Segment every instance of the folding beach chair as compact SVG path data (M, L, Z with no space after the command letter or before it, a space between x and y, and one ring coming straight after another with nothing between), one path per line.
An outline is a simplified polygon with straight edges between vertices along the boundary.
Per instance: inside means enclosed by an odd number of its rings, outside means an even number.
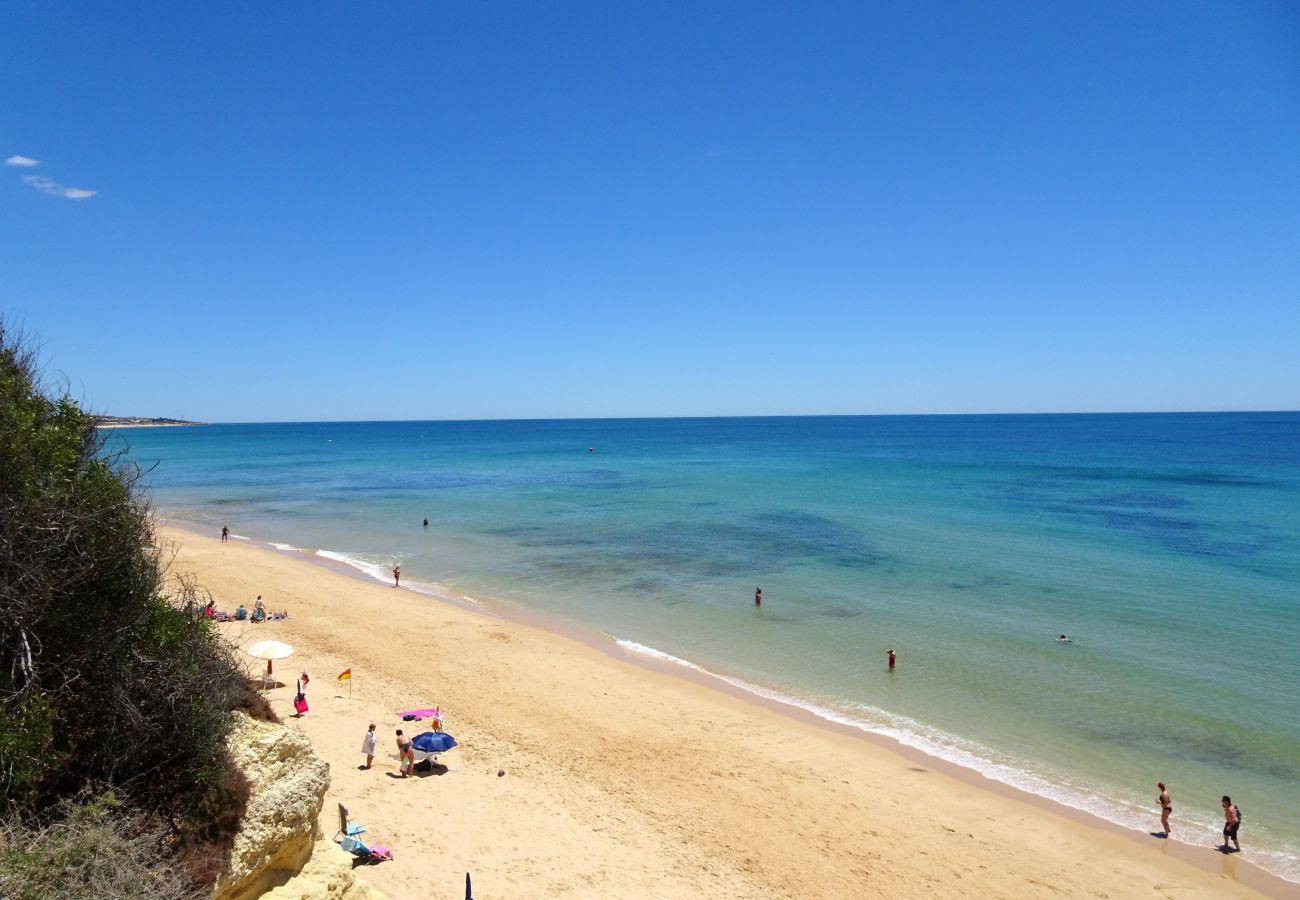
M391 860L393 856L391 850L378 844L368 846L355 837L344 837L340 843L341 848L347 852L357 857L358 861L364 864L375 864L383 860Z
M366 830L365 826L350 821L348 808L341 803L338 804L339 821L340 827L335 836L353 837L358 834L362 833Z

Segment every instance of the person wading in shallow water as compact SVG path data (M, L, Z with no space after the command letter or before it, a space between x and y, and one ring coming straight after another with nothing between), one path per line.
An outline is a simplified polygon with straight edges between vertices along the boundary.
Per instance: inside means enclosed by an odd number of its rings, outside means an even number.
M394 568L392 573L395 581L394 587L396 588L400 586L400 574L401 576L400 565Z
M756 606L760 606L762 601L762 592L760 587L756 587L755 595L754 600Z
M1224 840L1223 847L1225 851L1229 849L1229 840L1237 852L1241 852L1237 837L1240 824L1240 812L1232 802L1230 796L1224 795L1221 801L1225 814L1225 825L1223 830Z
M1171 831L1169 822L1169 818L1172 808L1170 795L1166 788L1165 782L1158 782L1158 787L1161 792L1158 798L1158 802L1161 808L1161 823L1164 835L1167 839Z
M896 663L896 653L892 648L887 651L888 668L891 672L895 669Z

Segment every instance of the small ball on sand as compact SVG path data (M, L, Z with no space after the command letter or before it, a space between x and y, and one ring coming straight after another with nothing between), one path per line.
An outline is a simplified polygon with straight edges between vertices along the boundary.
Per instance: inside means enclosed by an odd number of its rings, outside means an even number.
M497 775L498 773L498 777L502 777L506 774L505 773L504 769L499 769Z

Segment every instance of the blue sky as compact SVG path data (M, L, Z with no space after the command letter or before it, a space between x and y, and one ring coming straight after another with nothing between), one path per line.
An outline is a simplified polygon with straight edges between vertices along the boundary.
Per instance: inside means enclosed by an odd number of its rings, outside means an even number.
M39 340L46 366L96 411L220 421L846 413L1300 408L1300 5L1287 2L1025 3L410 3L230 4L9 2L0 16L5 79L0 134L0 311Z

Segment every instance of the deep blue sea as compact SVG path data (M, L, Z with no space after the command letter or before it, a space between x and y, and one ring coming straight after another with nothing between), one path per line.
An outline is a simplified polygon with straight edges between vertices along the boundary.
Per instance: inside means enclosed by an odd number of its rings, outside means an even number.
M413 588L582 627L631 649L706 670L743 687L897 739L1007 782L1143 831L1159 831L1156 780L1169 783L1177 838L1213 846L1221 824L1220 795L1230 793L1242 809L1245 856L1283 877L1300 881L1300 413L1253 413L250 424L117 431L144 466L158 511L175 520L320 554L385 579L396 562ZM884 666L890 646L900 661L892 676Z

